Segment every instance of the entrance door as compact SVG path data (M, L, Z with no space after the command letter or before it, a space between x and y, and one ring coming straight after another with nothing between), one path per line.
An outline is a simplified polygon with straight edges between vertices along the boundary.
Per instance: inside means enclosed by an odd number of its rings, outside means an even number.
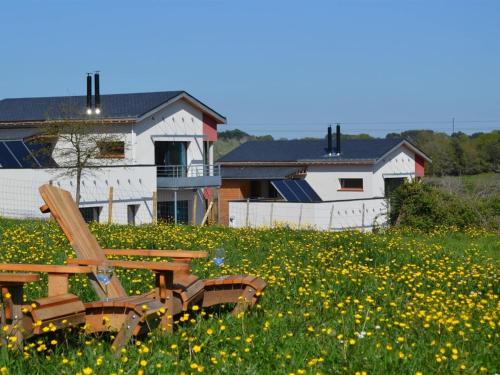
M187 156L187 147L186 142L173 142L159 141L155 143L155 163L158 167L158 175L168 177L179 177L186 176Z

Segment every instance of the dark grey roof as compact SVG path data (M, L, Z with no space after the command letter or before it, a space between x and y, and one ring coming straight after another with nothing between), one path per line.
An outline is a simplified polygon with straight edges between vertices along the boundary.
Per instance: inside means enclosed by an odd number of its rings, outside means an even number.
M312 160L320 160L324 161L331 160L375 160L379 158L403 141L403 139L354 139L350 140L342 140L340 156L327 157L327 140L299 140L277 141L250 141L243 144L218 160L220 163L231 162L296 162Z
M224 179L267 179L271 180L276 179L283 179L299 171L301 169L297 167L257 167L247 166L243 167L237 166L233 167L227 166L222 166L221 171L221 177Z
M65 96L61 97L20 98L6 99L0 100L0 122L37 121L51 119L83 119L87 118L85 113L86 109L86 96ZM107 119L112 119L137 118L158 107L164 103L186 92L184 91L167 91L161 92L119 94L101 95L101 114L96 118Z

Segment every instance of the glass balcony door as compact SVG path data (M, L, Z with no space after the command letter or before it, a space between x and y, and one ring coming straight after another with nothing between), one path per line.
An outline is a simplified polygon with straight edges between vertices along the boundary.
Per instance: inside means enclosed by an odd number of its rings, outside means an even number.
M158 176L167 177L185 177L187 173L187 146L186 142L157 141L155 144L155 163L158 167Z

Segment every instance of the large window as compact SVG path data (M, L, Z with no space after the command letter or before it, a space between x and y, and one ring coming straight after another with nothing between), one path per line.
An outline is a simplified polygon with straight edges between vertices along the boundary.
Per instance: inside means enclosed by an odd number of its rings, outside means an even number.
M85 222L89 223L93 221L99 222L99 218L102 207L96 207L98 206L94 207L80 207L80 211L82 215Z
M187 173L187 142L173 142L157 141L155 144L155 163L157 166L157 173L159 177L184 177Z
M175 223L175 201L167 201L165 202L158 202L157 205L158 210L157 211L158 220L164 221L170 223ZM179 223L188 224L188 200L178 200L177 203L177 222Z
M341 178L339 179L340 187L339 191L363 191L363 179L361 178Z

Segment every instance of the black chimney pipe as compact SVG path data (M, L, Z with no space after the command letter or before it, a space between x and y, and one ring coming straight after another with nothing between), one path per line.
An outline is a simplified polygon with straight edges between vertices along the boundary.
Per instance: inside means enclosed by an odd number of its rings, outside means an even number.
M337 124L336 129L336 154L339 155L341 154L341 139L340 124Z
M94 97L95 103L95 108L96 114L99 114L101 109L100 87L100 81L99 72L96 72L94 75L94 81L95 99Z
M332 146L332 129L330 125L328 128L327 143L328 141L327 154L329 156L331 156L333 151Z
M89 72L87 75L87 89L86 106L87 114L91 114L90 113L92 109L92 78Z

